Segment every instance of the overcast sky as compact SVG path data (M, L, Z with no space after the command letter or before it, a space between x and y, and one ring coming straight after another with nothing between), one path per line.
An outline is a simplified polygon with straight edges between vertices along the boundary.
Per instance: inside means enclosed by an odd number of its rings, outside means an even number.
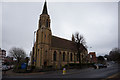
M50 16L51 21L51 25L52 35L53 35L70 40L71 40L71 36L76 32L78 32L84 36L87 43L86 43L88 47L88 51L92 51L96 52L97 56L99 55L103 55L108 54L111 49L118 46L118 3L116 2L51 2L47 3L48 12ZM42 12L44 2L21 2L23 3L17 2L13 2L15 3L9 2L5 2L7 3L2 3L2 49L4 49L7 51L7 55L9 53L9 49L13 47L18 47L23 48L26 52L28 55L32 49L34 36L34 31L38 29L38 23L39 17Z

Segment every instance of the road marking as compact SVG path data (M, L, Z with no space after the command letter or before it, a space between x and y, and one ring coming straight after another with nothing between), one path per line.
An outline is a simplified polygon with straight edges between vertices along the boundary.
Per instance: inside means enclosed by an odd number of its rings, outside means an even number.
M114 74L104 79L101 80L108 80L112 78L116 78L120 73L120 72L115 74Z
M109 78L114 78L119 74L120 74L120 73L119 73L117 73L113 75L108 77Z

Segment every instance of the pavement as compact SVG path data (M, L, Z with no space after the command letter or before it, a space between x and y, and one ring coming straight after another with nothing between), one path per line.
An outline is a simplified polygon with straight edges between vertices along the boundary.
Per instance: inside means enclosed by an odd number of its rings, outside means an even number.
M9 70L7 71L5 72L7 73L2 72L2 75L5 76L23 76L27 75L40 74L44 74L48 72L37 72L25 73L16 73L12 71L14 70Z
M50 73L54 74L63 75L63 70L50 71L44 72L39 72L25 73L16 73L11 70L7 70L9 71L5 71L7 72L5 73L2 72L3 77L6 76L25 76L30 75L43 74L50 74ZM78 73L80 71L78 70L83 71L88 71L93 69L95 68L88 68L84 69L80 69L82 70L78 69L80 70L76 69L70 69L66 70L66 71L65 75L74 74Z

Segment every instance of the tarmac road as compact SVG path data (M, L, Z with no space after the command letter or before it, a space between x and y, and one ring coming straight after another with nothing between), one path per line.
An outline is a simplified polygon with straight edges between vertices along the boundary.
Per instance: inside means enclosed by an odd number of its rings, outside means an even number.
M13 79L17 78L15 79L21 78L19 79L26 78L69 78L67 79L76 78L100 78L105 79L119 72L119 68L117 64L115 64L113 65L111 67L111 65L106 68L96 69L92 68L82 69L83 70L77 69L68 70L67 69L66 74L64 74L63 76L62 71L58 70L60 71L54 71L39 73L35 73L37 74L33 73L29 74L25 73L21 75L9 75L3 76L3 79L6 80L10 78L15 78Z

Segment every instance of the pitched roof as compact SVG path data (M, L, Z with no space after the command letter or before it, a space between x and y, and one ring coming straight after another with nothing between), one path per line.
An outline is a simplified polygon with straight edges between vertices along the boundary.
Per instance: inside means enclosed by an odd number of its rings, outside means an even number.
M52 36L51 44L51 48L52 47L58 48L65 49L73 51L77 51L75 42L65 39L54 36ZM81 44L81 48L87 51L87 49L82 45Z
M76 51L76 48L74 47L76 47L74 42L72 42L72 41L61 38L54 36L52 36L51 45L51 47L60 48L69 50Z

